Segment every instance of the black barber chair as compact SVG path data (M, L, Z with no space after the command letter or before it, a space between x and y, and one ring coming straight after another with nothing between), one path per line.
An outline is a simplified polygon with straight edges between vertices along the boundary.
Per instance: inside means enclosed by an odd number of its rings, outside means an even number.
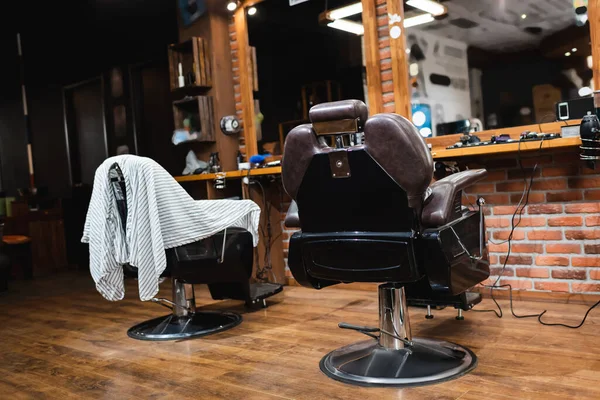
M282 291L282 285L262 282L250 283L253 261L253 241L250 232L240 228L232 227L200 241L166 250L167 267L162 276L172 278L172 300L155 297L152 301L171 309L171 314L140 323L128 330L128 336L135 339L157 341L183 339L203 336L223 331L234 327L241 323L243 317L237 313L218 311L200 311L196 309L194 289L193 284L208 284L212 298L216 300L229 299L244 300L247 306L259 305L266 308L266 299ZM126 231L127 209L127 197L124 178L120 167L115 162L109 170L109 176L119 212L122 229ZM137 268L127 265L123 269L126 276L137 277Z
M408 120L396 114L378 114L367 120L367 108L361 101L350 100L314 106L309 113L312 124L299 125L286 138L282 167L282 178L285 189L295 202L288 213L286 225L302 228L290 239L288 264L295 278L303 286L319 289L339 283L360 282L384 282L379 287L379 327L357 326L341 323L340 328L353 329L372 338L332 351L321 360L320 367L325 374L338 381L367 386L399 386L429 384L459 377L476 367L476 356L468 348L446 341L412 337L406 305L406 290L419 298L450 302L457 301L469 288L489 277L489 262L485 241L483 213L465 210L461 206L461 191L487 175L485 170L466 171L449 176L432 184L433 161L424 140ZM348 137L364 134L364 145L347 147Z

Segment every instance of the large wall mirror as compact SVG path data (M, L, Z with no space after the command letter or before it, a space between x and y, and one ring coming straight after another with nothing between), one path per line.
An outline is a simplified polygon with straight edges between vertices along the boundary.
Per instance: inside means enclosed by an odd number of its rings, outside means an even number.
M425 137L465 132L465 129L493 129L556 121L556 104L564 101L588 97L592 90L592 66L589 22L585 13L579 15L576 8L588 2L569 0L453 0L437 2L425 0L405 0L406 47L413 120Z
M363 45L363 27L361 23L361 4L355 0L311 0L291 6L288 0L265 0L246 9L249 45L252 62L252 88L254 92L254 104L259 151L265 149L270 152L279 153L285 136L293 127L308 121L308 110L315 104L344 99L358 99L368 102ZM330 12L340 12L348 14L343 23L333 23L327 18ZM359 11L354 10L358 5Z

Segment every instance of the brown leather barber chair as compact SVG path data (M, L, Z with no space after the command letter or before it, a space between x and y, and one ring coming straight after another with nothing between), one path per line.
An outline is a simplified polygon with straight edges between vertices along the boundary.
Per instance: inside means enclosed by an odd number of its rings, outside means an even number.
M366 105L357 99L316 105L309 113L312 124L301 125L292 130L286 139L282 167L284 188L294 201L286 220L286 225L302 228L290 240L288 263L295 278L302 285L317 289L340 283L359 282L383 282L379 287L379 327L357 326L341 323L340 328L352 329L367 335L370 339L332 351L321 360L320 369L331 378L352 384L368 386L402 386L435 383L461 376L476 367L477 357L468 348L441 340L412 337L406 305L406 292L410 291L415 298L464 305L463 293L489 276L489 262L485 241L483 213L461 208L461 190L487 176L485 170L472 170L455 174L431 184L433 169L432 157L422 137L408 120L396 114L379 114L368 119Z

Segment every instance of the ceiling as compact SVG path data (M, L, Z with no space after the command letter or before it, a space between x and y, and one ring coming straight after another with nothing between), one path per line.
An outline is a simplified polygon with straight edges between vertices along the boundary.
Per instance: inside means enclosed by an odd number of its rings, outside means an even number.
M575 24L575 15L572 0L450 0L442 3L448 7L448 16L444 19L410 29L427 31L435 35L448 37L485 50L506 51L515 51L537 46L543 38ZM533 34L524 30L529 27L541 28L541 33ZM407 10L406 18L413 12ZM526 18L521 18L524 13Z

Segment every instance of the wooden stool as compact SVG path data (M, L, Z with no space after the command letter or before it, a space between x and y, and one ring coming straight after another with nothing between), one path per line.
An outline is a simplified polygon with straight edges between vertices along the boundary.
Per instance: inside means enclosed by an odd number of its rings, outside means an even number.
M33 272L31 250L31 240L28 236L20 235L4 235L2 239L4 246L5 253L9 256L13 267L13 276L15 272L14 269L16 265L20 266L22 273L22 277L26 279L31 279L33 276Z

